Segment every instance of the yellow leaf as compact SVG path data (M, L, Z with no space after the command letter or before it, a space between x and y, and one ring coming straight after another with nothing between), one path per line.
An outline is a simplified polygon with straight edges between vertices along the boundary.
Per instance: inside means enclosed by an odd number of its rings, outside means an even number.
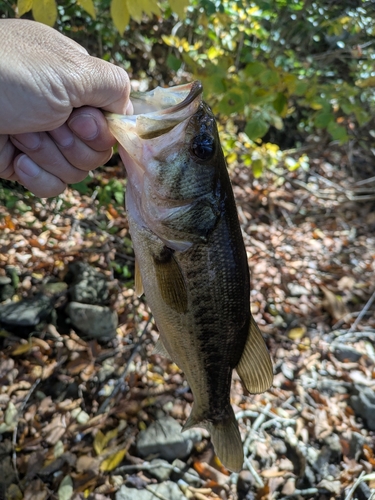
M142 3L144 3L140 0L127 0L126 3L130 17L139 23L142 19L143 8Z
M297 340L302 338L306 332L306 327L304 326L300 327L293 328L289 331L288 336L291 340Z
M33 4L33 0L18 0L17 4L18 14L20 17L26 13L27 12L31 10Z
M42 23L52 27L55 23L57 18L57 9L56 5L55 0L33 0L32 13L35 20Z
M12 355L21 355L26 353L30 351L33 347L33 343L29 341L25 344L20 344L12 351Z
M97 455L100 455L103 450L104 450L105 444L105 436L100 430L96 433L94 441L93 446Z
M173 11L177 14L180 19L184 19L186 15L186 9L188 6L190 2L190 0L169 0L169 3L172 10Z
M94 6L93 0L77 0L78 5L79 5L94 19L96 19L95 7Z
M362 88L373 87L375 86L375 76L372 76L365 79L359 80L358 79L355 83L358 87Z
M153 14L158 15L160 15L160 9L158 5L157 4L156 0L142 0L142 4L144 12L149 16L152 16Z
M124 449L117 452L110 456L102 462L100 466L100 470L104 472L107 471L111 471L117 467L122 461L124 457L127 452L127 449Z
M130 18L128 9L125 0L112 0L110 7L110 13L115 26L121 35L129 23Z

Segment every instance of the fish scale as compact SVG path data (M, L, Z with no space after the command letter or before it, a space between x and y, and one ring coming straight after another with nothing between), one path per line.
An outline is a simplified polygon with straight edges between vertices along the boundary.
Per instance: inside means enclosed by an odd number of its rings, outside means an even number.
M184 373L194 397L193 409L183 429L198 426L208 428L216 452L223 464L231 470L239 471L243 464L243 450L238 426L230 402L231 372L236 369L248 392L258 393L269 389L273 379L272 364L263 338L251 315L250 308L250 280L246 252L237 215L234 198L213 114L201 98L202 86L197 82L179 87L152 91L143 95L137 93L137 116L106 115L110 128L122 147L119 149L128 173L126 201L130 232L136 258L136 290L140 293L144 291L160 334L155 350L173 360ZM145 112L142 113L142 98L145 102Z

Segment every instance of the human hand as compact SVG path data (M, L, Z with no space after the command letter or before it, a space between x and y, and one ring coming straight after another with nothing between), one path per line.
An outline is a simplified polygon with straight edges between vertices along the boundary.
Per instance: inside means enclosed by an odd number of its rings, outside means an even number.
M18 181L39 197L55 196L63 191L68 183L74 183L84 179L88 171L101 165L110 158L115 140L111 134L104 116L98 108L121 114L132 112L129 96L130 86L128 76L123 69L91 56L78 44L49 27L32 21L10 19L0 21L0 44L2 51L0 62L0 177Z

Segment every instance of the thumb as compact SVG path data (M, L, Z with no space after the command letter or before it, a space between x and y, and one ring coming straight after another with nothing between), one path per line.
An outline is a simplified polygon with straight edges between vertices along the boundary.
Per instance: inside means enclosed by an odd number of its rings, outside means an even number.
M73 83L75 91L71 93L71 102L73 107L90 106L100 108L106 111L121 114L131 113L131 105L129 100L130 88L130 83L128 75L124 69L102 60L85 54L81 62L80 78L75 79ZM71 80L67 85L72 85Z

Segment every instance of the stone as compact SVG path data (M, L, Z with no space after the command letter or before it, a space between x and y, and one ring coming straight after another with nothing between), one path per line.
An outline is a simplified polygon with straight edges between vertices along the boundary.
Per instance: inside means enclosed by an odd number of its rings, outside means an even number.
M118 325L118 319L117 312L112 310L106 306L101 306L76 302L70 302L66 307L65 311L74 327L84 334L91 338L100 339L110 339L116 337L116 329Z
M356 385L353 391L354 393L350 398L350 404L354 411L357 417L359 417L366 421L368 429L375 432L375 421L374 417L375 413L375 393L373 389L366 387Z
M172 470L170 463L165 460L157 458L151 461L150 464L152 467L147 471L149 475L155 478L160 482L166 481L170 478Z
M97 271L87 263L83 262L74 262L69 265L67 274L65 276L65 280L69 285L69 294L72 301L81 303L102 305L107 304L109 297L108 283L105 275Z
M139 433L137 443L137 449L140 456L144 458L151 456L157 456L166 460L172 461L177 458L185 459L190 454L194 443L200 441L202 437L200 432L194 429L188 430L182 433L182 427L176 420L169 416L164 416L154 422L146 429Z
M352 432L350 437L349 446L349 452L348 454L349 458L352 458L357 461L361 455L363 451L363 447L366 441L366 437L361 434L357 432Z
M53 307L50 299L42 294L39 294L32 298L24 299L18 302L14 302L6 304L0 306L0 322L11 327L34 327L44 320L47 320L52 313Z
M158 484L153 484L149 485L147 489L143 489L139 490L135 488L130 488L124 485L117 491L116 496L116 500L154 500L157 498L164 498L170 500L187 500L187 498L182 492L176 483L170 481L166 481Z
M356 362L363 356L360 352L353 348L349 346L341 345L343 346L336 347L334 351L334 354L337 359L341 362Z

